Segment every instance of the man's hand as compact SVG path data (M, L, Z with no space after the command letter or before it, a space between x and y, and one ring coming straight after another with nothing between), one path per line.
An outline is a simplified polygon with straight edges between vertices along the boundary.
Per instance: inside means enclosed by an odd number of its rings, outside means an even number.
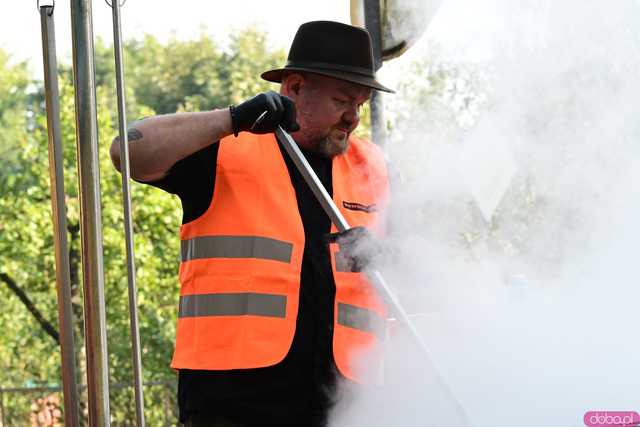
M342 265L340 269L355 272L359 272L366 268L377 260L385 252L382 245L379 240L375 237L364 227L355 227L345 231L329 234L328 239L330 243L339 243L340 251L337 256L336 263L340 262Z
M289 98L272 91L259 94L252 98L236 106L229 107L231 115L233 131L236 137L240 131L248 131L253 133L262 134L273 132L279 124L288 132L294 132L301 129L296 121L296 114L294 101Z

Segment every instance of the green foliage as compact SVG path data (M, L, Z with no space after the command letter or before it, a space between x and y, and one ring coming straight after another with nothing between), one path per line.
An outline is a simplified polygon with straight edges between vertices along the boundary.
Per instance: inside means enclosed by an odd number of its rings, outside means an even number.
M264 80L255 78L265 71L280 67L284 64L286 56L284 51L280 50L268 54L265 34L252 29L245 31L232 36L229 53L223 53L222 60L226 66L220 70L220 77L230 83L226 87L225 100L227 104L236 104L260 92L268 90L277 90L277 86Z
M55 261L53 247L47 141L44 115L38 113L34 131L21 130L24 136L15 143L20 172L4 179L7 183L0 200L0 259L2 271L15 280L50 322L56 326ZM135 228L141 232L136 235L136 258L138 265L139 307L146 380L173 380L174 374L168 369L173 337L173 321L177 299L175 271L178 260L176 234L180 219L178 205L171 196L146 186L135 185L133 191ZM126 266L124 262L122 214L120 195L121 177L112 167L108 153L109 143L115 132L105 87L97 87L99 128L105 282L110 358L111 381L115 383L131 383L131 370L128 325ZM39 326L16 298L3 286L0 290L6 308L0 316L0 329L4 331L0 338L0 359L6 368L0 372L0 385L43 385L60 382L59 357L56 344ZM69 230L76 230L68 234L70 252L78 254L80 250L79 232L79 205L75 159L74 102L71 82L63 75L60 80L62 139L64 148L66 199ZM114 421L129 419L131 399L122 397L123 391L114 391ZM80 267L78 257L71 257L72 282L76 315L80 315ZM76 334L79 347L83 332L78 320Z
M158 114L171 113L184 108L187 103L198 109L209 109L222 104L222 83L218 77L221 53L213 40L201 34L199 40L189 41L171 40L164 46L151 36L146 36L143 40L126 43L126 66L127 78L137 97L139 103L150 107Z
M0 173L0 272L8 275L26 292L48 321L56 325L55 271L53 267L54 258L51 219L51 206L49 201L46 134L43 142L32 129L29 112L41 105L28 105L33 98L27 92L30 81L25 64L10 66L5 54L0 51L0 141L2 164ZM57 381L59 360L56 344L42 329L4 282L0 282L0 300L4 303L0 317L0 364L0 385L26 385L35 386ZM8 410L29 402L23 395L4 402Z
M0 157L4 161L0 170L0 189L9 183L1 180L12 174L8 172L19 170L19 165L16 160L16 142L24 137L24 131L26 127L27 119L26 111L29 99L26 90L29 84L29 79L26 63L11 64L11 58L0 49Z
M239 102L262 91L276 87L258 78L259 74L268 69L280 66L284 63L285 55L283 50L269 51L264 34L253 29L247 29L231 37L231 42L227 51L222 51L215 42L203 34L196 40L181 41L173 39L163 45L150 35L139 41L133 41L126 44L126 73L138 102L149 107L157 113L161 114L179 111L194 111L211 109Z

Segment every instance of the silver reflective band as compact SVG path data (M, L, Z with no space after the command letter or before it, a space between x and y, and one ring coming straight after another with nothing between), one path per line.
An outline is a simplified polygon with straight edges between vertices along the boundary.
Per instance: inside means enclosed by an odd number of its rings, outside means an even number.
M360 330L380 336L383 334L385 321L376 313L370 310L352 305L343 303L338 303L338 316L337 323L344 326Z
M227 316L237 316L250 315L285 318L286 310L287 297L283 295L248 293L217 293L215 294L205 294L185 295L180 297L179 310L179 317Z
M257 236L203 236L181 241L181 254L183 262L196 259L215 258L254 258L272 260L289 263L291 260L293 246L291 243L269 238Z

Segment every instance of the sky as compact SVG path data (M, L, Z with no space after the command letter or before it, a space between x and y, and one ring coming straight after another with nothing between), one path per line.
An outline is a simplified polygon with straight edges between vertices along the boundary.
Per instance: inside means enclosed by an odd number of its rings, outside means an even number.
M235 3L242 7L220 6L228 3L200 0L189 0L178 2L166 0L127 0L122 9L122 31L124 39L137 38L149 33L164 41L173 35L182 39L195 38L204 27L206 32L223 42L236 29L258 24L269 33L270 42L275 46L287 46L299 25L307 20L325 19L346 22L350 20L348 2L333 0L307 4L304 8L291 8L292 2L280 0L267 2L251 0ZM5 5L5 13L0 14L0 47L10 52L15 59L28 59L32 62L34 69L41 70L42 58L39 15L35 1L17 0L2 0ZM71 35L70 2L58 0L54 8L58 57L62 60L69 60L71 55ZM109 42L113 40L111 9L103 0L92 1L93 12L94 34ZM50 4L50 0L43 0L40 4Z
M199 0L184 0L180 2L165 0L127 0L122 9L122 31L124 39L139 38L149 33L164 41L173 35L181 39L195 38L203 29L223 44L234 31L250 26L258 26L268 32L270 45L287 49L299 25L310 20L333 20L350 24L349 0L325 0L321 2L276 0L269 1L249 0L234 2L239 7L229 7L226 2ZM42 52L39 15L35 1L21 0L3 0L4 9L0 16L0 48L10 53L14 61L29 60L35 77L42 76ZM425 36L399 62L406 61L425 50L421 48L428 38L435 38L444 43L457 43L482 26L481 19L482 12L474 2L467 0L446 0L440 8ZM58 61L71 61L71 37L70 2L57 0L54 11ZM103 0L92 1L94 34L109 42L113 40L111 9ZM51 4L51 0L42 0L40 4ZM441 2L436 0L430 3L437 4ZM479 52L476 47L474 56ZM455 20L456 29L452 24Z

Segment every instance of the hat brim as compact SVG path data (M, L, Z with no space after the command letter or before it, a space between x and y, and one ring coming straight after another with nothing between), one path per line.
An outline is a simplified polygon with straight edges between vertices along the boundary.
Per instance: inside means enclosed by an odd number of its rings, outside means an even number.
M318 69L314 68L298 67L285 67L287 68L276 69L267 71L261 74L261 78L268 81L276 83L281 83L284 72L296 71L313 73L357 84L374 89L390 93L395 93L395 91L386 87L378 82L373 78L343 71Z

